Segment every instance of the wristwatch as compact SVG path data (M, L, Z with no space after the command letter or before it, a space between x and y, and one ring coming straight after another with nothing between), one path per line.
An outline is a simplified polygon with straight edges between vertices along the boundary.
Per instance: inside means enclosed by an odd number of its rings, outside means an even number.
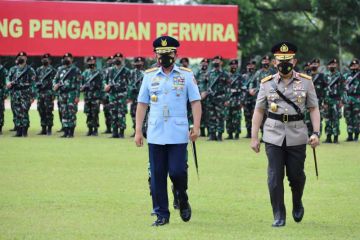
M316 137L320 138L320 133L318 132L314 132L311 134L318 136Z

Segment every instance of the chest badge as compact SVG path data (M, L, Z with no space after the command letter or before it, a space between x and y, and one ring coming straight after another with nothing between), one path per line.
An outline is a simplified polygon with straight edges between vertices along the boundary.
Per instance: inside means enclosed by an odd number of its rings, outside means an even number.
M158 98L157 95L153 94L152 96L151 94L151 101L156 102L157 102Z
M271 111L273 112L277 112L278 106L276 103L272 102L270 106Z

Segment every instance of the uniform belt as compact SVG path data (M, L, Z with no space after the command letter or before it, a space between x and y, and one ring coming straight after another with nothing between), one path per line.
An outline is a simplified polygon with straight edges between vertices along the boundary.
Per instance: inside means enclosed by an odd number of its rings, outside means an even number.
M304 118L304 116L296 114L297 115L280 114L276 114L269 112L267 117L271 119L277 120L285 123L288 122L303 120Z
M173 110L169 109L169 113L168 117L187 117L187 112L185 111ZM151 108L150 109L150 116L153 117L163 117L164 112L161 110L155 110Z

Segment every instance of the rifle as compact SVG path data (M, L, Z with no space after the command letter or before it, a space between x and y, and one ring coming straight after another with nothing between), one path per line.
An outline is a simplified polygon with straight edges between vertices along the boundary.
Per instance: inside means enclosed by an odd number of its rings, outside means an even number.
M220 76L219 76L211 83L206 92L207 92L207 94L205 98L209 95L214 96L215 94L215 93L212 89L212 88L215 84L220 78Z
M36 84L36 85L39 89L40 90L44 89L46 87L43 85L43 81L51 74L53 70L51 68Z
M331 87L339 80L340 76L336 78L328 85L328 90L331 91Z
M123 65L121 69L119 69L119 70L113 79L111 79L110 83L109 81L110 91L112 88L116 88L115 89L119 87L120 85L119 83L115 83L116 78L117 79L124 68L124 67Z
M25 72L26 74L29 68L27 66L26 69L13 81L11 81L11 86L10 90L11 89L16 86L19 85L19 79L25 75Z
M87 89L91 90L90 87L91 83L99 74L99 72L97 72L81 87L81 91L83 91Z
M73 67L71 67L64 75L60 80L59 83L59 88L57 89L59 89L64 86L64 81L65 79L70 73L73 69Z

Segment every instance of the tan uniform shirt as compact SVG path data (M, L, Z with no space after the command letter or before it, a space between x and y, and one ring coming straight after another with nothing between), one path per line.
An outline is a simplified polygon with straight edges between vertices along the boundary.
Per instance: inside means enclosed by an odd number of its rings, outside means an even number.
M281 98L275 91L273 84L275 83L279 91L298 106L303 113L309 108L318 107L318 101L313 83L309 76L293 71L293 75L291 79L288 80L287 86L278 73L269 77L264 78L261 83L259 92L257 97L256 108L267 110L275 114L281 114L296 115L297 113L295 109ZM264 127L263 141L269 143L279 146L281 147L286 136L286 146L292 146L306 144L308 139L308 133L306 125L303 120L284 123L274 119L267 118ZM275 103L277 107L276 111L272 111L270 107L271 103Z

